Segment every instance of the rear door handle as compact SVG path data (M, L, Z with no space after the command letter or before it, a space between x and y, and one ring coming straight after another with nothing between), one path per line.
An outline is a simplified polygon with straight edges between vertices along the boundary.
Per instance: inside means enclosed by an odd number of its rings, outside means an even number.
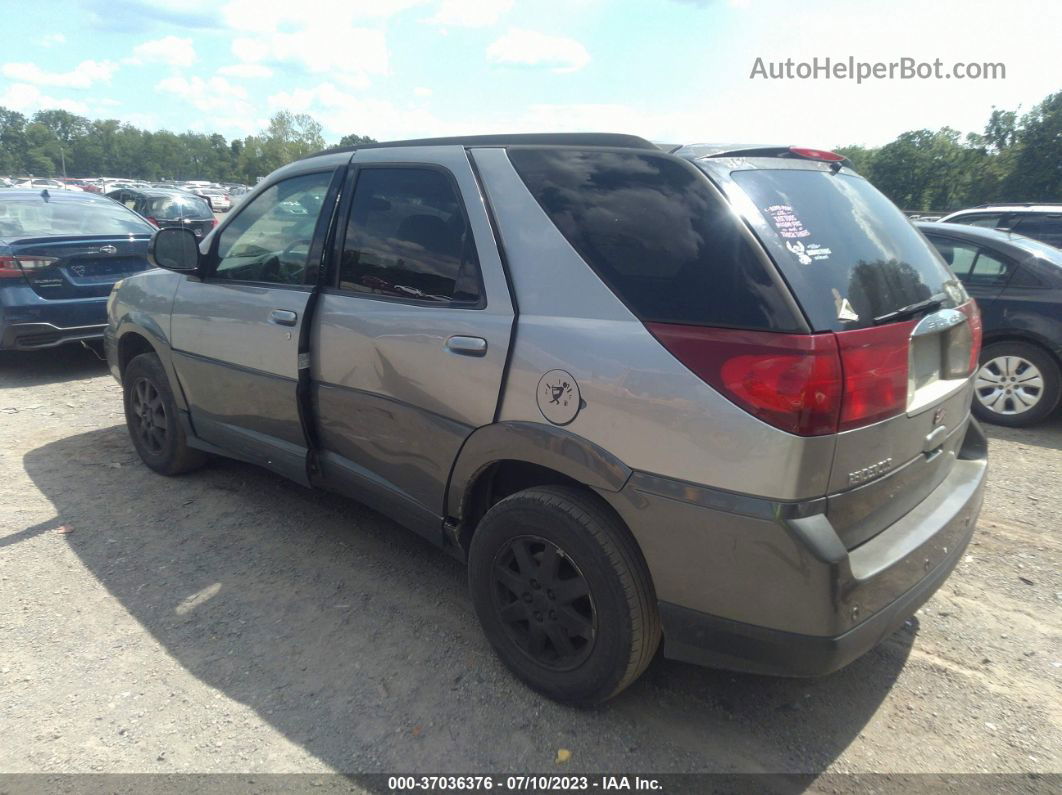
M453 353L466 356L481 357L485 356L487 349L487 341L481 337L463 336L458 335L449 337L446 342L445 346L447 350Z
M287 310L273 309L270 314L270 321L278 325L287 326L294 326L297 321L297 312Z

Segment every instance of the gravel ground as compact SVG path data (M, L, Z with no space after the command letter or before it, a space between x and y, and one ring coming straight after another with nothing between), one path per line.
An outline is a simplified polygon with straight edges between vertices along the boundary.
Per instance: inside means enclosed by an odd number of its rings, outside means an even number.
M857 772L1062 772L1062 539L1062 415L1033 431L991 429L991 476L984 512L966 558L940 592L894 638L841 672L818 681L786 680L717 672L658 659L634 687L601 709L577 710L546 701L519 684L493 656L472 616L462 566L396 525L354 502L309 491L249 465L222 461L180 479L158 477L139 463L124 430L119 389L98 359L81 348L0 356L0 771L7 772L572 772L586 771ZM562 770L554 762L560 747L573 754Z

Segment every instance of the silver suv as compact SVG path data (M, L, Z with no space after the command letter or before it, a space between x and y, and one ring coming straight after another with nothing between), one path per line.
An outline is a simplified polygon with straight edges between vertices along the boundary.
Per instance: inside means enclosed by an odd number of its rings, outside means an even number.
M272 173L201 245L186 229L161 229L151 243L157 269L120 281L110 298L106 346L111 369L122 384L131 439L146 465L163 474L186 473L215 453L261 465L295 481L354 496L467 562L472 602L491 645L517 676L554 699L585 703L606 700L636 680L663 641L665 657L740 670L807 677L837 670L889 635L933 593L963 555L980 507L986 468L986 440L969 411L981 331L977 308L926 241L888 200L832 153L790 147L658 147L632 135L574 134L494 136L397 142L327 151Z

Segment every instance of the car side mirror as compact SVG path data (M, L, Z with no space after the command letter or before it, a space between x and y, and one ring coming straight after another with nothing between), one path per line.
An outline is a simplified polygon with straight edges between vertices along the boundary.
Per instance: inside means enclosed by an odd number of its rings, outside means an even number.
M156 230L148 244L148 259L154 266L178 272L193 273L198 272L201 259L197 239L192 231L186 228L169 227Z

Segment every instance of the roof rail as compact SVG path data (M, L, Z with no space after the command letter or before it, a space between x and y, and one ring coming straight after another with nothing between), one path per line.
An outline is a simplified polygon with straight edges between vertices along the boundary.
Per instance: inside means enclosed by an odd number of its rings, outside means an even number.
M533 133L457 136L389 141L330 148L301 158L303 160L324 155L351 152L361 149L371 149L401 147L452 146L513 146L520 145L618 147L659 151L658 147L645 139L634 135L610 133Z
M1031 207L1036 206L1057 207L1062 207L1062 202L1049 202L1045 201L1027 202L1020 202L1001 201L981 204L964 209L982 209L992 207Z

